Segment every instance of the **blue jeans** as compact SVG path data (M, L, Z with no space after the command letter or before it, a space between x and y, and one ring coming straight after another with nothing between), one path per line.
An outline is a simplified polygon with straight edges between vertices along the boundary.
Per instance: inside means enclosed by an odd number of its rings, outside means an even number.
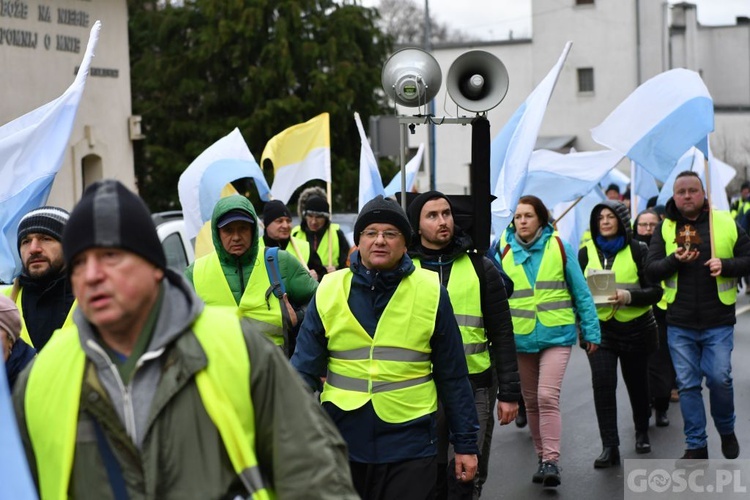
M706 421L706 414L701 393L703 376L706 378L706 385L709 390L710 411L718 433L724 435L734 432L735 418L733 396L733 380L731 374L731 355L733 348L733 326L723 326L699 330L669 325L667 333L670 351L675 369L686 438L687 449L701 448L707 446Z

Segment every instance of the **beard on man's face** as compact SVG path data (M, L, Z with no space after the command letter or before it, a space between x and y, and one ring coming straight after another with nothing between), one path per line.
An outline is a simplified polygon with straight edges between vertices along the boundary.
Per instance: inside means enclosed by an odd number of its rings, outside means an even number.
M46 280L58 276L62 270L64 265L62 261L54 263L45 257L37 257L33 257L35 263L42 261L46 262L48 266L44 266L40 269L32 268L34 269L29 269L29 261L33 259L28 259L23 268L24 274L33 279L38 280Z

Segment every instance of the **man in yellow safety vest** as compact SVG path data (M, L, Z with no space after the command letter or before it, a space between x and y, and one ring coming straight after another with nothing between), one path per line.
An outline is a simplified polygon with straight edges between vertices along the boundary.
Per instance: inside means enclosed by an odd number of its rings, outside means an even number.
M300 331L292 363L313 389L320 389L320 375L327 374L321 395L322 405L337 425L349 447L351 469L356 489L362 498L372 500L431 498L437 472L435 415L439 393L448 417L455 454L454 474L459 481L472 482L477 466L477 416L460 334L448 296L434 272L415 268L406 251L412 230L405 213L398 204L379 195L363 207L354 226L354 237L359 249L352 254L350 268L326 274L311 303Z
M70 217L62 239L65 258L78 305L73 326L59 331L19 379L14 394L14 407L25 449L41 499L168 498L356 498L349 473L344 442L330 421L310 398L280 350L226 308L205 306L182 276L167 268L166 259L149 212L142 200L117 181L104 179L89 186Z

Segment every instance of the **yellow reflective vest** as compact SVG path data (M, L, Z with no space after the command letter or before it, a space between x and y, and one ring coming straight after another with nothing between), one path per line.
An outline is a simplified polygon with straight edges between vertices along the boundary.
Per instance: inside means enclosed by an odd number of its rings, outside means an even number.
M481 306L480 282L470 257L465 254L456 259L452 264L447 289L462 338L464 353L466 357L468 369L470 374L484 373L491 365ZM413 263L417 268L421 268L420 258L414 258Z
M249 279L238 306L226 280L217 253L213 252L196 260L194 265L193 280L196 292L206 304L213 305L236 307L239 316L249 318L252 323L277 345L284 347L283 319L279 300L272 294L266 295L271 286L263 259L264 251L260 248Z
M633 259L630 245L626 245L615 256L611 270L615 273L616 289L637 290L641 289L638 277L637 265ZM628 305L621 305L615 310L612 305L597 305L597 315L602 322L613 318L620 322L628 322L645 314L650 310L650 306L633 307ZM588 260L584 275L587 275L588 269L603 269L594 241L589 241L586 245Z
M330 265L337 266L340 253L339 240L337 233L340 228L340 225L334 223L330 223L330 228L325 231L319 243L316 251L320 257L323 264L327 266L329 258L329 252L328 248L329 244L332 244L332 255L333 261ZM291 230L291 237L299 239L303 241L308 241L306 233L302 229L300 225ZM329 235L332 235L332 242L329 242Z
M24 315L22 307L22 300L23 288L21 287L15 301L15 303L19 311L21 320L21 329L20 338L24 340L28 344L33 347L34 347L24 320ZM73 325L73 314L77 306L77 298L72 304L67 316L62 326L62 328L68 327ZM11 297L12 295L13 286L12 285L2 291L7 297Z
M440 297L440 284L436 273L419 268L402 279L379 320L373 338L360 325L347 303L353 274L348 269L326 274L316 293L316 307L325 329L329 349L328 371L320 402L330 402L345 411L353 411L371 401L375 412L379 418L388 423L403 423L437 411L437 393L431 370L431 345Z
M716 257L723 259L733 258L734 246L738 238L737 227L729 212L718 210L711 210L710 213L713 219L713 231L715 236L715 245ZM736 303L737 287L737 282L735 278L729 278L722 276L716 277L718 297L724 305L731 305ZM665 243L665 252L668 256L677 250L676 235L676 221L669 219L665 219L662 224L662 236ZM673 303L676 297L678 284L677 282L678 274L676 273L664 281L664 297L669 305Z
M575 316L572 299L568 289L565 274L562 245L557 240L557 236L552 235L547 241L534 287L532 288L523 266L515 264L511 247L501 261L505 271L514 282L514 291L509 303L515 334L520 335L533 333L537 319L544 325L549 327L575 324Z
M73 325L57 332L37 358L30 372L24 402L28 433L37 463L40 497L46 499L67 499L74 457L79 408L86 358L81 346L77 327ZM273 499L273 492L264 485L255 453L255 423L253 406L250 397L250 364L245 341L237 318L224 310L208 306L193 325L193 331L207 357L207 366L196 374L195 381L206 411L218 430L235 471L254 499Z

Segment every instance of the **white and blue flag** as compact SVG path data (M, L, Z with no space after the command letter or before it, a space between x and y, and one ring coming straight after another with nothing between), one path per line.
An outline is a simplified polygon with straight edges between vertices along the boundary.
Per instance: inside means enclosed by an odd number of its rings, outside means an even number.
M258 164L252 155L239 129L235 128L232 132L217 141L199 155L181 175L178 184L178 193L183 212L186 233L190 239L195 238L205 223L211 220L214 207L221 197L222 190L228 183L241 178L252 178L262 200L267 201L269 198L270 188Z
M0 215L0 282L10 283L21 271L22 267L17 250L17 228L22 216L31 210L45 205L56 175L61 167L68 148L68 144L99 36L101 24L98 20L92 27L83 60L73 83L60 97L0 127Z
M361 211L365 204L379 195L384 195L384 190L382 180L377 161L372 150L364 130L359 113L355 112L354 115L355 121L361 140L359 181L358 204L358 211Z
M0 357L0 465L0 487L2 491L0 497L10 499L29 500L37 498L36 492L28 466L17 428L4 363Z
M490 181L491 193L496 198L491 204L491 215L494 234L501 235L511 221L519 198L526 192L525 188L530 159L535 146L540 127L549 101L559 75L572 45L572 42L567 42L556 64L521 105L492 142L490 161Z
M406 174L406 183L405 181L406 192L411 192L415 184L417 174L422 163L424 151L424 144L420 143L417 152L413 158L405 165L404 170ZM401 171L396 173L396 174L384 189L384 196L392 196L401 191Z
M598 126L591 130L594 141L613 150L620 152L648 171L658 180L664 182L682 155L692 147L698 147L708 156L707 136L714 128L714 111L712 98L698 73L686 69L678 68L660 74L643 83L631 94Z

